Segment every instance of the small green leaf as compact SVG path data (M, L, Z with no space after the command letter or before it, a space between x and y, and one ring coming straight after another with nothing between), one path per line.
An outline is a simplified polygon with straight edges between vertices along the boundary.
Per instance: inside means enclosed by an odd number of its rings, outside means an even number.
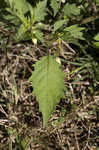
M80 14L80 9L75 5L77 4L72 4L66 3L63 9L64 16L72 17L70 16L73 16L71 15L76 16Z
M94 40L99 41L99 32L94 38Z
M21 24L18 30L16 38L17 41L21 39L23 39L24 31L24 26L25 25Z
M68 18L67 20L60 20L55 22L54 27L54 32L58 30L60 28L65 24L68 22Z
M50 5L54 12L54 15L55 17L60 8L60 4L62 4L56 0L51 0L51 1Z
M84 40L83 33L82 31L86 28L80 27L76 24L77 25L72 25L68 27L67 26L64 30L64 34L67 34L68 35L69 33L69 37L70 36L73 38ZM66 33L68 32L68 34Z
M35 9L34 12L34 20L39 22L40 21L44 20L44 19L46 15L46 10L47 0L42 0L44 1L41 1L37 4Z
M99 3L99 0L96 0L96 4L98 7Z
M9 0L9 3L12 10L13 8L13 11L17 13L19 16L19 13L24 15L28 10L28 4L26 0Z
M34 33L36 37L40 42L44 43L43 34L44 33L39 30L35 30Z
M99 48L99 42L94 42L93 44L98 50Z
M16 37L16 42L28 40L32 39L31 38L31 33L29 32L25 32L25 29L23 24L21 24L20 28L18 30Z
M61 65L55 61L53 57L51 56L44 56L43 58L34 65L35 69L35 70L32 74L32 76L28 79L31 81L34 88L34 92L37 98L37 100L39 104L39 108L42 113L43 117L43 126L45 126L52 113L55 109L57 104L58 104L60 100L64 95L65 86L64 81L65 74L63 73L61 69Z
M35 20L34 19L34 11L35 9L31 6L32 5L28 3L29 10L31 15L31 19Z
M80 32L86 28L82 27L79 27L76 23L75 25L71 25L71 26L65 28L64 31L75 32Z
M21 145L24 150L25 150L27 146L27 142L28 143L26 139L24 139L21 141Z
M37 29L44 30L48 29L48 25L44 24L40 22L35 25L35 26Z

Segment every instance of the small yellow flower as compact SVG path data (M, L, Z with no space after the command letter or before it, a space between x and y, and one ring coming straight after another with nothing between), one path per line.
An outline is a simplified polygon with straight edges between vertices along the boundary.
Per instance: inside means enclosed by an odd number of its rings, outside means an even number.
M37 42L37 39L36 38L32 38L33 45L34 43L36 46Z
M61 64L61 61L59 57L55 57L57 58L55 59L57 63Z

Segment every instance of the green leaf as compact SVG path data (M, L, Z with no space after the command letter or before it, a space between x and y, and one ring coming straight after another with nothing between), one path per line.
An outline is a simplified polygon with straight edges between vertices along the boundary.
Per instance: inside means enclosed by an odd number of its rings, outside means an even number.
M28 144L27 139L22 139L21 141L21 145L24 150L26 149L27 145Z
M15 36L16 40L15 38L16 41L17 42L21 41L30 40L31 38L31 33L29 32L25 32L25 29L23 24L21 24L20 28L18 30L16 37Z
M47 0L42 0L44 1L41 1L37 4L35 9L34 12L34 20L39 22L40 21L44 20L44 19L46 15L46 10Z
M31 19L34 19L34 10L35 10L32 6L32 5L28 3L28 7L31 15Z
M98 50L99 48L99 42L94 42L93 44Z
M54 15L55 17L60 8L60 4L62 4L56 0L51 0L51 1L50 5L54 12Z
M60 28L65 24L68 22L68 18L67 20L60 20L55 22L54 27L54 32L58 30Z
M17 15L19 13L21 14L25 14L28 10L28 4L26 0L9 0L9 2L11 9L13 9L15 13L16 11Z
M83 36L83 32L82 32L85 28L84 27L80 27L76 24L77 25L72 25L68 27L67 26L64 30L64 34L67 34L68 33L70 37L74 38L75 39L85 40ZM68 37L67 38L68 40Z
M63 9L64 16L72 17L70 16L73 16L71 15L76 16L80 14L80 9L75 5L77 4L72 4L66 3Z
M39 108L42 113L43 117L43 126L45 126L52 113L55 109L57 104L59 103L60 99L60 98L64 97L64 93L65 87L64 80L65 74L62 72L60 64L56 62L52 56L44 56L43 58L34 65L35 69L35 70L32 74L32 76L28 79L31 81L34 88L34 92L37 98L37 100L39 104Z
M99 3L99 0L96 0L96 4L98 7Z
M94 38L94 40L99 41L99 32Z
M24 33L24 26L25 25L21 24L18 30L16 38L16 41L19 41L23 39Z
M37 39L43 43L44 43L43 34L40 30L35 30L34 33Z
M51 26L49 24L45 24L41 22L40 22L36 24L35 27L40 30L49 30L47 29Z

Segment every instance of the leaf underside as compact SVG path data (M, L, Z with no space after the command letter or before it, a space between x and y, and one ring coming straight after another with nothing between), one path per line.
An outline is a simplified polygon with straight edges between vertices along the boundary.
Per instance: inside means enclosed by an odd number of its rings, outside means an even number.
M45 126L49 119L52 113L55 109L57 104L59 103L60 99L60 98L64 97L64 93L65 87L64 80L65 74L62 72L60 64L59 64L54 60L53 56L44 56L43 58L34 65L35 70L32 74L32 76L28 79L31 81L34 88L34 92L36 96L37 100L39 104L39 109L42 113L43 117L43 126Z

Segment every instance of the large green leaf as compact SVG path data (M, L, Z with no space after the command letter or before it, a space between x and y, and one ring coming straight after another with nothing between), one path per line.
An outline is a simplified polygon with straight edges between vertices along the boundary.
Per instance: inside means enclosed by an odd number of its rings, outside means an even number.
M40 21L44 20L44 19L46 15L46 8L47 0L42 0L44 1L39 1L41 2L37 3L34 13L34 20L39 22Z
M34 67L35 67L35 71L33 72L31 77L28 79L31 81L34 88L34 92L37 98L37 100L39 104L39 108L43 115L43 126L45 126L50 116L55 109L57 104L59 103L61 97L62 98L64 95L65 86L64 81L64 73L62 72L60 64L56 62L52 56L44 56L41 60L36 63Z

